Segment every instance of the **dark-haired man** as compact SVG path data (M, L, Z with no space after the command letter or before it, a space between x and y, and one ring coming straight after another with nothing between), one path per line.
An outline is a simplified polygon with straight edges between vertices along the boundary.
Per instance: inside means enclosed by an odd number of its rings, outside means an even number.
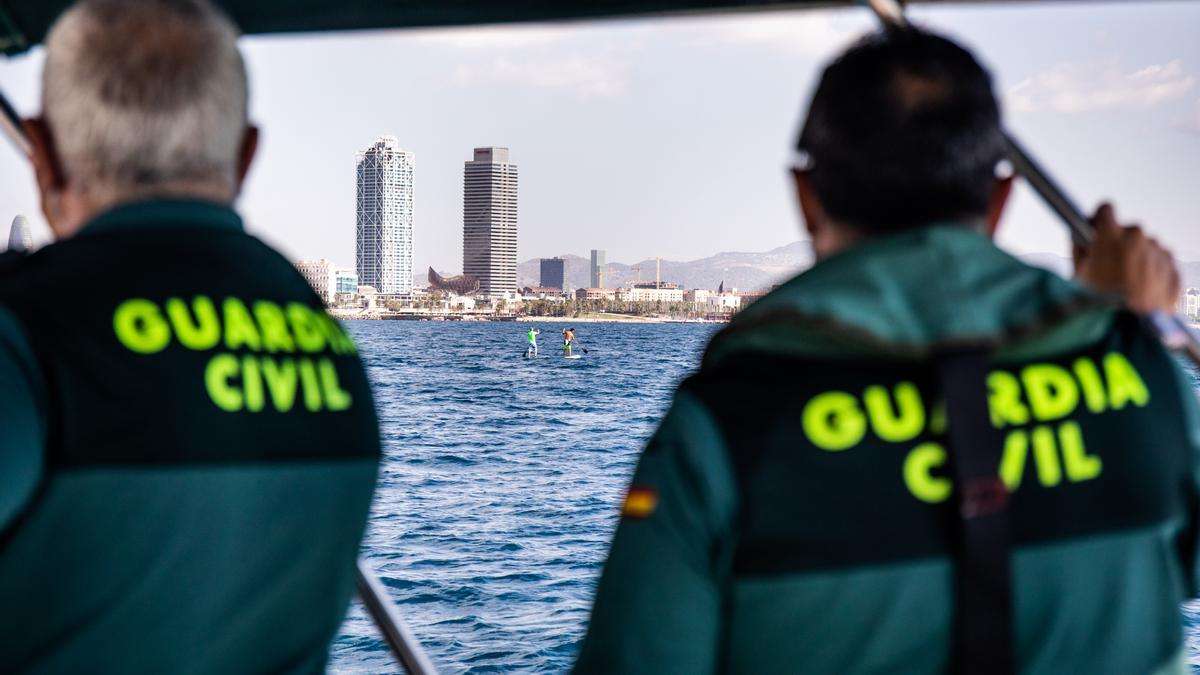
M584 673L707 673L1182 672L1180 602L1196 591L1196 405L1188 384L1137 314L1171 307L1179 284L1170 255L1136 228L1121 228L1107 206L1094 216L1099 240L1078 259L1077 284L1023 264L991 243L1012 182L995 174L1003 152L999 112L989 76L970 54L948 40L923 32L868 35L825 69L800 135L796 190L819 263L748 308L710 342L700 371L679 388L672 407L640 459L602 578L577 670Z

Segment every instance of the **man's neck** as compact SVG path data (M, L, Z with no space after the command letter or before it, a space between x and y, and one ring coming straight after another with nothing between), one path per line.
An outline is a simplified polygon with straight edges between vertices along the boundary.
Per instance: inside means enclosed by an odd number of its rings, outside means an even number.
M47 204L47 215L51 229L56 239L60 240L72 237L89 222L101 214L127 203L157 199L193 200L232 205L234 195L229 186L222 181L168 183L144 188L100 192L65 190L59 193L55 204Z

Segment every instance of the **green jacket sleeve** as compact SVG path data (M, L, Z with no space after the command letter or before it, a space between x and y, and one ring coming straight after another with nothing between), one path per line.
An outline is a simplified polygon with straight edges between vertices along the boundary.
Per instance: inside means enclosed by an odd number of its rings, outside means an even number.
M42 412L38 370L31 349L23 331L9 312L0 307L0 533L23 511L35 491L41 476L45 431L45 424Z
M1200 403L1197 399L1196 388L1196 378L1193 368L1182 366L1176 369L1182 400L1182 406L1193 458L1192 471L1192 487L1195 501L1200 503ZM1200 597L1200 541L1193 541L1191 549L1185 553L1192 558L1186 561L1189 583L1187 588L1190 597ZM1200 512L1194 512L1190 515L1194 521L1190 524L1192 530L1200 530Z
M704 673L719 670L725 581L728 577L737 492L717 428L701 404L686 392L681 392L641 456L601 578L587 634L576 667L576 673Z

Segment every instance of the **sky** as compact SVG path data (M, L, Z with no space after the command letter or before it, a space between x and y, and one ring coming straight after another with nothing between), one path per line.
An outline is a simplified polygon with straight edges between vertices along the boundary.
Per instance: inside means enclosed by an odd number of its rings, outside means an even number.
M723 251L765 251L803 238L786 171L800 118L822 64L874 23L864 8L838 10L740 13L692 17L499 27L250 37L242 40L251 79L251 115L262 130L260 153L239 204L250 231L294 259L327 258L340 265L354 266L354 154L384 134L415 153L414 269L461 270L462 166L477 145L506 145L520 170L518 259L606 250L610 262L633 262L653 257L687 261ZM1200 3L1124 2L913 7L914 20L964 42L992 70L1010 128L1087 211L1105 197L1115 200L1120 218L1139 221L1187 261L1200 259L1200 93ZM1067 255L1065 231L1031 194L1019 188L1001 230L1001 244L1015 253L1051 252ZM6 144L0 148L0 221L27 214L38 242L49 240L26 162ZM0 86L23 115L37 114L42 55L36 51L0 62Z

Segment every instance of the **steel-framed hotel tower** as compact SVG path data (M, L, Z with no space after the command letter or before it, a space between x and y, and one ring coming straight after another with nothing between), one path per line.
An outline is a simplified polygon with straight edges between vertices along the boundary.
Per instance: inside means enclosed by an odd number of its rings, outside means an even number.
M464 174L463 247L463 273L480 280L480 295L499 296L516 290L517 246L517 198L518 176L517 165L509 162L508 148L500 147L474 148L474 160L465 162Z
M412 293L413 275L413 153L401 149L395 136L382 136L369 147L356 155L357 174L356 225L356 269L360 284L373 287L381 294L408 295Z

